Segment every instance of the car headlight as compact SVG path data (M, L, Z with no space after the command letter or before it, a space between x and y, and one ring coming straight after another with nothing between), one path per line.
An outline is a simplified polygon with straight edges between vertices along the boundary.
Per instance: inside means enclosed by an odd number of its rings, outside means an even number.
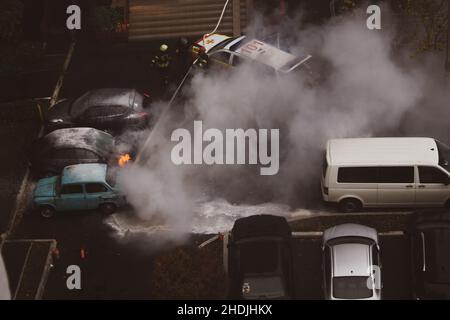
M64 121L61 119L52 119L48 122L55 123L61 123Z

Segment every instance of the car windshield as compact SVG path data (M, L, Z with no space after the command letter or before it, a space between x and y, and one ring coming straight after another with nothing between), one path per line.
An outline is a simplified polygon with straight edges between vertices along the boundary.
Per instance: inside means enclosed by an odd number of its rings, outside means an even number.
M69 109L69 114L72 116L77 117L83 113L88 105L88 101L90 96L90 92L87 92L72 102Z
M283 283L283 279L279 276L271 276L269 277L248 277L244 278L243 282L242 295L244 299L271 299L282 298L286 296L285 289Z
M219 43L210 49L209 52L212 52L212 50L217 51L215 50L219 50L223 48L227 45L232 41L236 39L234 38L230 38L228 39L227 39ZM202 44L201 40L200 43L201 44Z
M347 277L333 277L333 297L340 299L366 299L372 297L373 293L369 288L367 282L369 278L368 276L351 276Z
M108 166L106 173L106 182L107 182L109 186L114 187L116 186L117 179L116 181L117 175L117 168L112 167Z
M443 168L448 172L450 172L450 148L446 145L441 142L436 140L437 148L438 148L439 160L439 165Z

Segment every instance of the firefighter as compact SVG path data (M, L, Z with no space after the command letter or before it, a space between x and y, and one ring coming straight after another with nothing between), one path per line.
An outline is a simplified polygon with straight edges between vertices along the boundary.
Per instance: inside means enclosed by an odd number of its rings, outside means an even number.
M162 44L159 49L159 54L155 56L154 57L151 62L152 62L152 67L156 67L158 71L163 90L165 90L169 82L168 76L169 78L169 76L168 72L170 64L171 58L168 52L169 48L166 44Z
M192 59L191 55L189 51L189 42L186 38L182 37L177 41L177 45L175 50L173 59L171 65L171 80L177 82L182 79L192 63Z

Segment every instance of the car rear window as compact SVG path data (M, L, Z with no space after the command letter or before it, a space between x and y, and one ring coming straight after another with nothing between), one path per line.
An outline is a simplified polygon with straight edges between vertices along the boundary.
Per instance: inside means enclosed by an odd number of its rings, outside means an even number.
M243 293L243 299L272 299L281 298L286 296L286 294L282 278L278 276L272 277L252 277L244 279L244 287L248 288Z
M277 242L273 241L259 241L257 242L252 242L244 243L240 244L240 259L242 272L249 274L267 273L274 272L278 269L278 246Z
M340 299L366 299L372 297L373 293L368 287L367 280L370 278L366 276L353 276L349 277L337 277L333 278L333 297Z

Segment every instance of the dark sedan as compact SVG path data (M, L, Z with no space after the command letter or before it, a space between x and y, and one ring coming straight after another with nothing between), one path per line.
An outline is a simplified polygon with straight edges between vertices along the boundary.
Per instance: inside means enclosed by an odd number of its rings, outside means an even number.
M229 298L236 299L289 299L293 297L292 253L292 237L290 228L285 218L268 215L259 215L240 219L236 221L228 239L228 269L230 285L229 290Z
M414 294L417 299L450 299L450 210L431 210L418 212L414 214L410 228L411 247L412 259L412 270Z
M58 175L64 167L75 164L86 163L102 163L117 164L120 155L116 154L114 138L109 134L93 128L67 128L54 131L35 141L32 148L30 158L30 164L32 170L38 177Z
M127 129L138 129L146 127L149 121L149 115L145 108L149 105L146 95L140 93L134 89L116 89L109 88L105 89L97 89L88 92L76 99L66 99L60 101L49 110L46 119L45 129L47 133L57 129L73 127L92 127L112 133L120 133Z

